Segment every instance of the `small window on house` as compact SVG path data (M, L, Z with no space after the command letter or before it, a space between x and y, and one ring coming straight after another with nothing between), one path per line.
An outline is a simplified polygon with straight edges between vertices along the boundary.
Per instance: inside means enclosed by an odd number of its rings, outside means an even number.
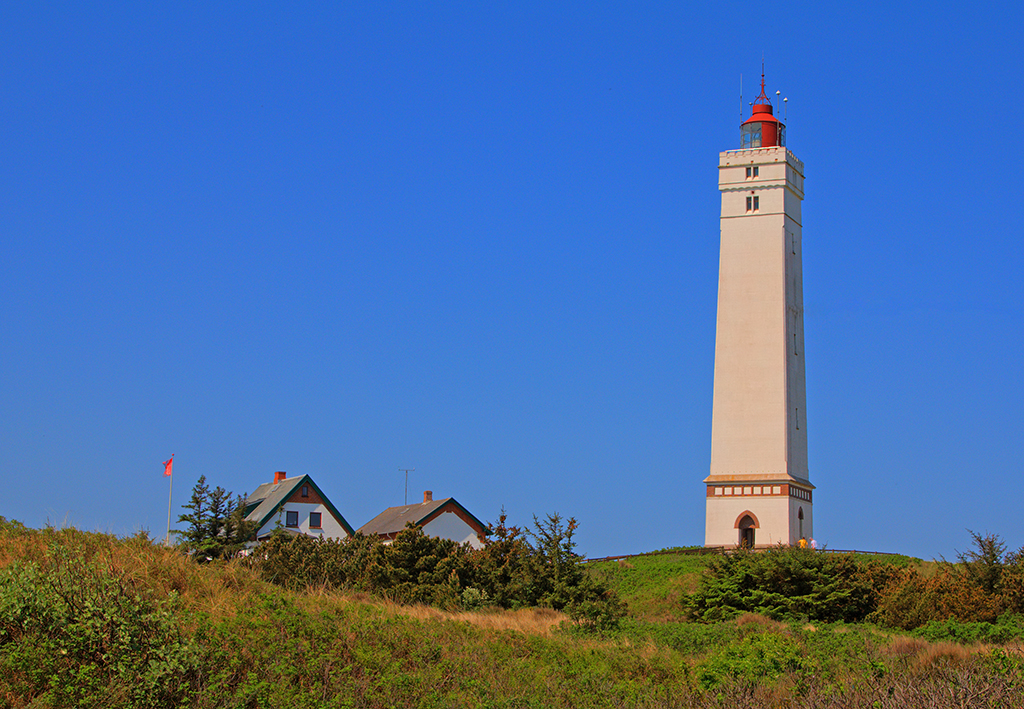
M304 497L309 497L309 488L306 484L301 487L301 496Z
M298 511L286 511L286 527L298 527Z
M321 528L321 513L310 513L310 520L309 524L311 528L317 529Z

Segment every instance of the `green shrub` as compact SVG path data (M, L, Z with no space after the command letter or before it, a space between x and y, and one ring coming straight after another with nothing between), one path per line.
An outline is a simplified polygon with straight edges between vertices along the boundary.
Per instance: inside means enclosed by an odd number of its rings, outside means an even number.
M426 535L421 528L411 524L399 533L391 544L383 544L375 537L355 536L342 540L323 540L277 534L257 549L250 561L265 580L295 590L316 586L370 592L403 603L422 603L444 608L475 609L487 604L508 608L543 606L566 612L579 627L607 634L625 614L625 605L587 572L581 557L574 552L575 519L564 523L558 515L550 515L543 521L535 520L535 529L530 532L506 526L503 512L493 536L482 549L474 550L453 541Z
M714 622L734 617L741 613L759 613L775 619L806 619L828 622L860 622L875 608L879 592L899 570L883 562L864 562L847 555L825 553L809 549L780 546L762 551L741 550L711 558L698 589L687 601L687 608L694 619L705 622Z
M953 619L929 621L912 632L914 636L923 638L932 642L949 641L966 644L972 643L1004 644L1011 641L1024 639L1024 617L1016 614L1003 614L994 623L986 622L964 622Z
M788 635L772 632L752 634L718 649L696 667L695 676L703 689L712 689L730 681L740 681L746 683L763 683L767 680L776 680L784 674L797 673L803 669L803 650L799 642Z
M86 561L84 549L51 542L45 564L16 561L0 571L0 676L15 695L39 697L45 705L85 707L117 705L127 707L175 704L184 696L185 681L196 668L198 659L192 644L180 635L176 595L159 600L128 576L117 573L98 555Z

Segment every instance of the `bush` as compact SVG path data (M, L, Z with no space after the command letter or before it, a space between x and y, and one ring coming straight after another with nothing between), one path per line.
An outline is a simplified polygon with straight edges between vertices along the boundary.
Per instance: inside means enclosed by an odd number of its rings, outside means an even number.
M1003 605L1000 597L989 594L980 586L974 584L966 577L947 565L940 568L933 577L926 578L913 569L906 570L889 586L879 599L876 610L868 617L871 621L890 627L910 630L934 621L954 620L964 622L994 622L1001 612Z
M85 561L85 550L51 540L45 564L16 561L0 571L0 673L15 695L38 697L43 705L87 707L115 705L129 707L169 706L181 702L188 679L199 663L192 645L180 635L176 618L177 595L158 600L127 575L117 573L99 556Z
M744 683L757 684L776 679L785 674L796 673L802 670L804 650L798 641L786 634L770 632L752 634L718 649L696 668L696 677L702 688L710 690L729 681L740 681Z
M478 551L449 540L426 536L421 528L409 524L390 545L383 544L375 537L355 536L342 540L320 540L299 536L273 535L251 558L264 579L291 589L318 586L371 592L404 603L422 603L444 608L476 609L488 604L510 609L539 606L566 612L580 627L601 632L611 632L626 610L616 596L592 578L574 550L575 519L564 523L558 515L550 515L543 521L535 520L535 530L528 532L506 525L503 512L492 536Z
M697 591L687 599L687 608L693 619L705 622L724 620L745 612L763 614L774 619L806 619L829 622L860 622L875 608L879 593L899 571L884 562L862 561L848 555L830 554L808 549L780 546L762 551L741 550L716 557L709 562Z
M972 643L1004 644L1011 641L1024 639L1024 617L1016 614L1003 614L994 623L984 622L963 622L951 619L940 621L929 621L914 631L913 635L933 642L950 641L964 644Z

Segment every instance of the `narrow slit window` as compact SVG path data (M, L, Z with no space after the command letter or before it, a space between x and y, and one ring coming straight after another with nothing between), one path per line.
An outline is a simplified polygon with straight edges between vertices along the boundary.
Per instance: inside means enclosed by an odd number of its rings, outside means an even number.
M751 167L747 167L745 172L746 174L746 178L749 179L752 177L752 169Z
M752 177L757 178L759 174L759 167L755 166L752 169Z
M753 211L759 211L759 196L754 196L753 199Z
M752 211L752 202L753 198L748 196L746 199L746 211L748 212Z

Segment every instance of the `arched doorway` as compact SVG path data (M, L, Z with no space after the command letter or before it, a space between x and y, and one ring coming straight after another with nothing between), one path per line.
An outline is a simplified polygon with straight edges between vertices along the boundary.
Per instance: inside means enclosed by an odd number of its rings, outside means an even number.
M798 510L799 535L798 538L803 540L804 536L803 529L803 525L804 515L802 507L801 506Z
M753 549L755 545L755 534L756 522L748 515L744 515L738 524L739 534L739 546L742 548Z

